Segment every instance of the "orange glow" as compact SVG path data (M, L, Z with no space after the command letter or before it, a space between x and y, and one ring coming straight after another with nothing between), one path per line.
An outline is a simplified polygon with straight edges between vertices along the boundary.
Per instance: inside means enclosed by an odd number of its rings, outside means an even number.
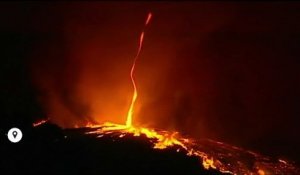
M212 168L216 169L213 159L209 159L207 155L201 152L195 151L187 146L186 144L191 143L189 139L186 139L179 137L177 132L159 132L149 128L139 127L134 126L132 121L134 112L134 107L137 97L138 97L137 88L134 77L134 72L137 60L139 56L142 49L144 38L144 32L143 30L140 36L138 50L133 62L130 73L131 80L134 90L130 106L127 115L126 124L124 125L111 123L107 122L102 125L96 125L89 123L85 126L93 128L101 128L94 131L88 132L88 134L99 134L99 137L101 137L105 134L108 134L113 132L120 133L119 137L121 138L125 136L125 134L131 134L137 137L143 135L151 140L155 140L153 142L153 149L164 149L171 146L178 146L182 149L187 151L187 155L192 156L197 156L202 158L203 164L202 162L203 167L207 169ZM152 17L152 13L148 13L144 28L148 25ZM177 148L177 152L181 151Z
M95 125L91 127L94 128L99 128L95 130L87 133L88 134L98 134L100 138L101 137L106 134L114 133L119 134L120 139L126 135L126 134L130 134L136 137L138 137L142 135L147 137L153 144L153 148L156 149L164 149L173 146L178 146L177 153L181 150L187 151L186 152L189 157L190 156L195 156L201 158L203 167L206 169L210 169L211 168L215 169L217 168L215 164L214 165L214 160L204 153L199 151L197 151L192 148L193 142L192 140L183 138L178 134L180 133L174 132L156 131L153 129L141 127L137 127L131 126L129 127L125 125L121 125L107 122L102 125ZM221 171L225 172L225 170L222 170L222 167L219 167Z
M86 74L92 76L85 76L84 82L79 85L85 84L85 86L80 86L78 87L90 102L92 100L91 108L96 109L103 108L111 113L109 116L97 111L92 111L91 115L92 119L95 116L101 116L103 121L99 122L98 120L90 122L83 121L83 124L78 122L73 124L68 120L62 120L61 122L76 128L83 126L93 129L85 134L95 134L99 137L102 137L108 134L112 134L117 135L120 139L129 135L136 137L144 136L152 145L153 149L165 149L173 146L177 152L184 152L187 156L191 156L199 158L199 165L206 169L217 169L223 173L238 174L234 171L238 171L240 175L239 168L243 171L246 166L239 161L241 159L238 154L232 154L232 152L225 152L228 150L234 150L234 153L245 153L255 159L262 160L260 155L253 152L244 150L240 148L228 145L221 142L213 142L219 146L217 148L223 148L221 151L217 150L217 154L213 154L213 150L208 151L198 146L196 141L182 137L178 132L174 132L162 131L135 125L133 119L135 112L135 106L138 95L137 84L136 84L134 75L137 61L142 50L145 34L145 29L149 24L152 18L152 13L149 13L144 24L144 28L140 34L138 44L138 48L130 70L130 77L133 88L133 92L130 105L127 111L126 110L121 116L126 116L125 112L127 112L126 121L118 121L115 123L106 122L102 124L97 124L111 119L111 116L117 116L119 109L115 110L114 106L110 106L111 101L105 101L109 97L110 99L117 98L121 94L120 96L124 95L123 90L122 92L113 94L109 93L103 93L98 96L100 89L92 84L90 87L90 82L94 82L93 76L98 72L89 72ZM256 174L262 175L269 174L265 164L261 165L264 169L256 168L250 172L250 170L245 170L243 174L251 174L254 170ZM64 116L70 116L71 112L66 108L61 109L55 106L57 108L63 112ZM49 119L33 123L34 128L47 122ZM279 159L280 165L289 166L289 165L286 161ZM50 95L56 103L57 95ZM225 157L228 158L231 163L221 160ZM99 102L99 98L104 99L104 103ZM53 103L59 107L64 105ZM123 124L115 124L119 122ZM105 108L102 104L105 103ZM48 86L44 85L47 89ZM237 162L235 164L231 162ZM52 122L53 118L51 118Z
M259 169L258 172L259 175L265 175L265 172L263 170Z

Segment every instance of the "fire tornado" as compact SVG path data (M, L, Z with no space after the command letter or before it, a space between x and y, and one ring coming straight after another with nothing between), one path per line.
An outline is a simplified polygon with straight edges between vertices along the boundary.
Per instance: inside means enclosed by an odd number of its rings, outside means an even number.
M127 127L131 127L132 125L132 121L134 110L134 105L138 95L137 90L136 84L134 78L134 72L136 64L136 62L140 54L142 48L144 37L145 29L149 23L152 17L152 13L150 12L147 17L145 24L144 29L141 34L140 37L138 49L137 53L134 59L134 60L130 73L130 77L133 85L134 91L132 98L132 99L128 112L127 116L126 125Z
M134 58L130 73L130 77L133 88L133 93L130 105L128 111L125 125L106 122L106 123L99 125L92 124L90 123L86 125L87 131L83 134L94 135L98 138L105 137L121 139L126 136L136 137L140 136L144 136L154 149L164 149L170 147L175 148L177 152L182 152L188 156L195 157L200 160L202 167L207 170L217 170L222 173L231 174L268 174L269 172L275 174L293 174L298 170L293 165L282 160L274 161L270 158L239 148L220 142L209 140L205 140L199 141L185 138L176 132L171 132L137 126L133 124L134 109L138 94L137 87L134 76L137 61L142 50L145 34L145 30L149 24L152 18L152 12L148 13L148 14L144 24L144 28L140 34L137 52ZM35 128L49 121L45 120L32 124ZM249 165L249 160L251 160L251 165Z

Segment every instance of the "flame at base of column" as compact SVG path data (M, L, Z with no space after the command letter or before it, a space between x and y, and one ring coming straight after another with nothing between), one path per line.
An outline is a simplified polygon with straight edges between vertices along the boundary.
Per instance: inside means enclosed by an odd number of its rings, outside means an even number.
M198 140L187 138L185 138L177 132L172 132L142 127L136 127L110 123L105 123L101 125L94 125L90 124L86 126L92 130L85 134L94 134L99 138L110 135L122 139L130 134L135 137L139 137L143 136L147 138L152 145L153 149L157 149L176 148L176 152L185 152L187 156L193 156L199 158L199 165L206 169L214 169L223 173L234 174L255 174L259 175L264 174L264 175L271 174L296 174L300 172L298 168L291 163L280 159L276 160L272 158L255 153L244 149L208 139Z

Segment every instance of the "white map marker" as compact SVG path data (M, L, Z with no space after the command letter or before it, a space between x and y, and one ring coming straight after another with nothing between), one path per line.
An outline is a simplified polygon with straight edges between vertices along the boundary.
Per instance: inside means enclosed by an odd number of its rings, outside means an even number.
M8 131L7 136L10 142L11 141L12 143L16 143L19 142L22 138L23 135L20 129L16 128L12 128Z

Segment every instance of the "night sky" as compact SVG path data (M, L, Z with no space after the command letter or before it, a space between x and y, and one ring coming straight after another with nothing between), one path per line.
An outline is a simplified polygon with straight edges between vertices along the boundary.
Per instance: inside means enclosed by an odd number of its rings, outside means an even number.
M33 3L0 3L1 79L1 135L6 134L8 128L15 126L25 129L38 119L49 117L54 122L62 127L82 126L88 122L103 122L108 121L124 123L133 90L129 75L132 62L137 50L139 36L148 12L153 12L153 19L146 30L143 50L138 60L135 75L139 94L133 123L169 130L176 130L195 138L211 138L267 154L300 161L300 145L299 137L300 129L300 68L299 54L300 34L300 3L271 2L267 3L201 3L193 2L129 3L113 2Z

